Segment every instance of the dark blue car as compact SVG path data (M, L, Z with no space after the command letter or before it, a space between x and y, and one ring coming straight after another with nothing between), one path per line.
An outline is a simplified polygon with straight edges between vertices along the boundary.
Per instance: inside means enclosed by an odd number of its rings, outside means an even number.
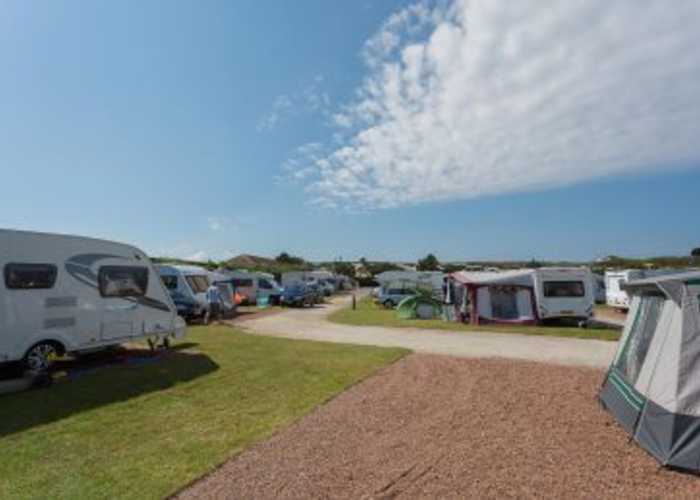
M169 290L171 298L176 307L178 315L187 320L194 319L197 315L197 303L183 294L175 290Z
M314 297L314 293L310 288L303 284L294 284L284 288L280 299L281 305L302 307L307 305L311 305L315 302Z

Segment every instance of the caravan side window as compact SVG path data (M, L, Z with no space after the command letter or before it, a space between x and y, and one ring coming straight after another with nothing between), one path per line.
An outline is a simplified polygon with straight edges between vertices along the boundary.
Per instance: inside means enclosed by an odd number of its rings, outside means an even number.
M148 268L144 267L128 266L103 266L99 268L98 279L100 294L104 297L140 297L145 295L148 287Z
M50 264L7 263L4 268L5 288L18 290L23 289L48 289L53 288L57 275L57 266Z
M544 283L544 296L548 298L560 298L583 297L585 296L585 287L583 281L549 281Z

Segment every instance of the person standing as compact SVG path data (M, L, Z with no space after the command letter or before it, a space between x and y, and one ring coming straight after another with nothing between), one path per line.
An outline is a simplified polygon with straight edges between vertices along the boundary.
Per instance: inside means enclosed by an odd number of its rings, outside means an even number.
M208 324L212 321L216 321L220 319L222 300L219 288L212 284L208 288L206 292L206 297L208 308L205 317L205 324Z
M455 321L455 305L454 307L455 292L454 281L452 277L445 276L443 280L443 319L446 321Z

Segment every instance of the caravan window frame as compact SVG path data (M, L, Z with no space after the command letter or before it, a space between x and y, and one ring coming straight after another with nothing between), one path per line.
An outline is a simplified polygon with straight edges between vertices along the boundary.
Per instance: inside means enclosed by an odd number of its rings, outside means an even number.
M105 265L100 267L98 273L98 287L101 297L106 298L133 298L144 297L147 293L149 281L149 268L144 266ZM105 289L108 283L107 276L109 272L127 272L133 274L134 282L140 290L139 292L131 291L124 292L122 288L115 292L109 292Z
M43 263L19 263L15 262L4 265L4 283L7 290L46 290L54 288L57 280L58 270L57 266L53 264ZM35 284L29 283L25 280L18 283L12 281L11 273L16 272L24 272L38 273L43 271L47 273L46 280Z

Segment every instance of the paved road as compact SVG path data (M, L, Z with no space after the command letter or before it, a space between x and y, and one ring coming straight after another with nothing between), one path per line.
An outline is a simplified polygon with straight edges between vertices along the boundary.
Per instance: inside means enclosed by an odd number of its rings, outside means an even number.
M607 324L620 327L624 327L626 320L626 314L622 313L612 310L600 309L595 310L595 319Z
M247 321L238 325L251 333L298 339L389 347L404 347L416 352L449 355L464 357L496 357L536 361L565 365L607 368L613 358L617 343L605 341L483 332L454 332L439 330L404 328L391 328L374 326L364 327L335 324L326 320L326 316L339 308L348 306L352 298L345 296L335 298L333 304L307 309L289 309L279 313Z

